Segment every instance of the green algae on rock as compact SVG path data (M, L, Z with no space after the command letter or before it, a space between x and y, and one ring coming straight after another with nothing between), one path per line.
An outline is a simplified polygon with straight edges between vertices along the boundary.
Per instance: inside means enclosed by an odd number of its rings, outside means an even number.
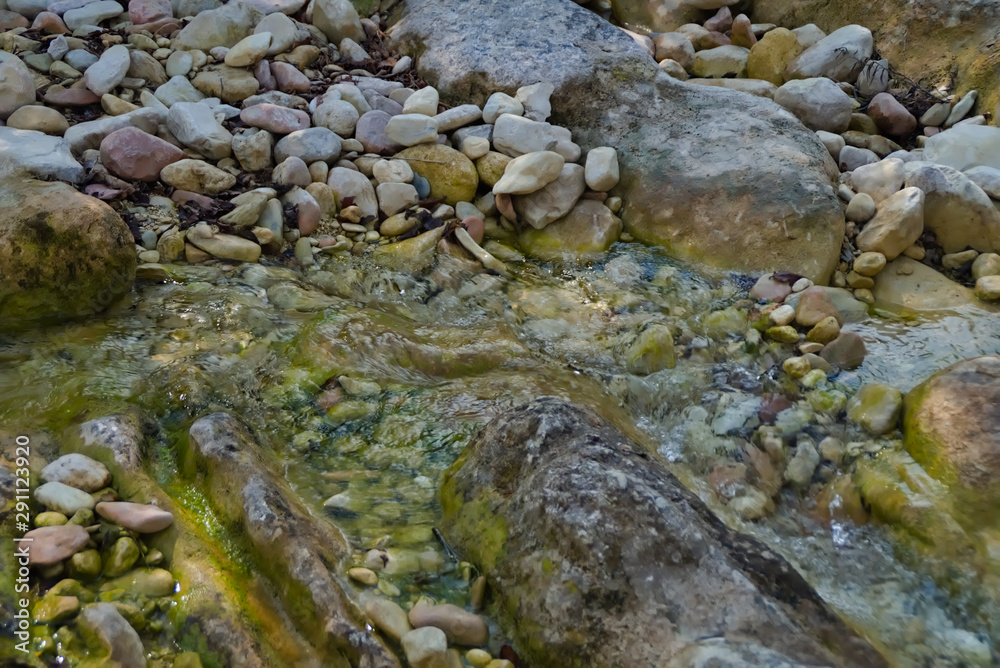
M18 329L91 315L100 312L130 291L134 280L137 262L131 233L118 215L105 203L81 193L65 183L7 179L0 184L0 298L0 330Z

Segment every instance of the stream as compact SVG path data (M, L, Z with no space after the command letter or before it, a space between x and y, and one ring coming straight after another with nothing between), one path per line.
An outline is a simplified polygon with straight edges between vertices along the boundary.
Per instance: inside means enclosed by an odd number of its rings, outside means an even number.
M827 601L899 666L989 665L1000 641L1000 611L995 601L978 593L975 575L944 583L930 556L916 552L885 525L816 521L814 494L785 488L763 520L743 520L714 493L708 478L718 462L729 461L757 427L761 396L784 394L794 403L775 420L784 434L834 435L847 442L872 441L844 417L815 413L780 368L779 344L764 341L751 325L754 315L747 276L698 274L652 248L619 242L602 263L589 266L520 264L509 279L475 271L445 255L427 277L391 272L353 255L327 257L319 268L304 274L277 266L243 265L172 266L168 283L139 281L130 296L103 314L81 322L0 336L0 437L26 433L38 441L55 439L69 425L135 405L162 427L152 474L177 503L193 514L234 563L242 563L239 542L213 514L201 493L180 480L176 454L195 418L222 409L240 416L281 465L287 481L313 514L337 524L356 551L355 565L363 565L364 550L391 545L401 564L395 573L380 578L380 592L407 607L421 596L466 605L469 573L449 557L433 530L439 520L438 481L479 427L500 411L551 394L592 407L668 459L678 476L734 528L753 534L790 560ZM824 383L849 395L865 381L886 382L907 391L940 368L976 354L1000 354L1000 320L986 312L966 311L915 319L882 313L850 328L863 335L869 351L864 365ZM623 352L645 325L666 324L675 335L676 367L644 376L626 373ZM341 376L378 385L352 395L336 379ZM898 432L869 450L899 448ZM160 652L176 650L177 639L164 632ZM59 646L48 656L58 664Z

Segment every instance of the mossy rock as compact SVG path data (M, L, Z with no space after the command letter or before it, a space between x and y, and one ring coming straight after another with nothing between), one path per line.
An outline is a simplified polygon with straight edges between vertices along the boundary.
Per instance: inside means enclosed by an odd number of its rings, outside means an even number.
M567 215L549 224L542 229L527 228L519 235L519 244L524 252L536 258L548 261L586 261L599 259L617 240L622 230L621 221L602 203L590 200L580 200Z
M104 202L81 193L66 183L8 179L0 184L0 289L0 330L16 329L83 317L100 312L129 292L134 282L137 263L132 234L118 215Z
M948 486L963 502L963 506L994 525L996 514L990 510L1000 507L1000 411L1000 356L983 356L962 361L938 372L909 392L904 401L903 426L905 447L930 475Z
M479 176L475 164L461 152L440 144L423 144L408 148L395 155L395 159L407 160L414 172L426 179L430 185L430 197L445 199L446 203L453 206L461 201L470 202L474 200L479 183Z

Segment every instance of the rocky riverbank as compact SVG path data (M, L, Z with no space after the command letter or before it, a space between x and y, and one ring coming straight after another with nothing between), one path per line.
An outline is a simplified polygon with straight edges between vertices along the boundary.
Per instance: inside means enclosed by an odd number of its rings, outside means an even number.
M937 80L913 81L862 24L776 26L723 7L689 7L675 17L629 14L628 3L484 2L473 13L459 0L408 0L359 13L348 0L59 1L0 0L0 354L0 413L5 463L16 463L9 421L41 443L32 457L31 653L3 655L26 666L114 661L124 666L262 665L547 666L572 653L584 665L651 660L692 666L710 658L762 663L987 665L996 649L996 440L988 418L996 383L995 302L1000 300L1000 131L976 94ZM836 550L863 532L872 545L897 547L889 567L935 584L934 616L895 610L873 620L871 610L915 594L900 585L861 611L824 585L825 569L793 558L802 532L833 538ZM493 452L497 441L529 446L539 438L550 458L523 472ZM695 537L656 547L621 537L665 528ZM571 530L582 507L601 517L575 550ZM921 332L940 323L960 332L951 351ZM895 335L928 350L929 369L894 348ZM539 492L554 486L566 492L545 525ZM715 605L736 595L718 570L739 574L740 610ZM601 444L566 437L579 422L593 424ZM615 473L581 485L575 476L599 463ZM581 490L625 504L616 515ZM637 590L633 577L652 577L664 590ZM665 623L649 634L648 615Z

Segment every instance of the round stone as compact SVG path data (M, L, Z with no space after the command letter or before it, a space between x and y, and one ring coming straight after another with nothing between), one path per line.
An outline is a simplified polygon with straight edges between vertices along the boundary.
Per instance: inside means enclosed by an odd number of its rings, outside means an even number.
M77 453L72 453L61 457L44 467L41 472L42 479L52 482L59 482L89 493L97 491L109 485L111 481L111 476L107 468L101 463L85 455Z
M474 163L458 150L439 144L426 144L405 149L396 155L395 159L407 161L414 173L428 181L430 186L429 196L435 198L443 198L447 204L453 206L462 201L472 201L475 197L479 182L478 174ZM412 182L421 197L420 188L415 177Z

